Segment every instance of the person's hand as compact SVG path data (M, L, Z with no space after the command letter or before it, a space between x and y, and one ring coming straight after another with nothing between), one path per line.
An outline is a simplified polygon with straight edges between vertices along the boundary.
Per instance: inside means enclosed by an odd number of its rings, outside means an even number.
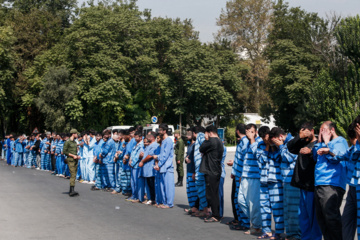
M283 141L282 141L277 138L273 138L272 140L274 144L278 147L282 145L283 145Z
M317 153L319 155L324 155L329 154L330 150L329 148L322 148L318 150Z
M82 146L84 145L84 142L82 142L77 145Z
M185 162L189 164L191 161L187 156L185 159Z
M232 178L230 179L232 179L236 178L235 177L232 173L230 177Z
M142 152L139 154L139 158L143 158L144 154L144 152Z
M99 157L100 158L102 158L102 154L100 152Z
M207 132L205 132L204 136L205 134L205 140L209 140L209 133Z
M330 140L332 135L329 129L325 128L322 130L322 138L325 144L327 144Z
M80 160L81 158L81 156L77 156L77 159Z
M319 143L323 142L322 132L320 130L318 137L318 141Z
M126 159L123 159L123 164L126 164Z
M55 152L55 156L58 156L57 152L56 154Z
M256 133L255 131L252 131L252 129L248 129L247 131L246 129L246 135L249 140L254 141L255 141L255 137Z
M355 130L356 134L357 141L360 142L360 124L357 123L354 130Z
M153 158L154 160L158 160L158 155L154 155Z
M192 174L192 178L195 182L195 173Z
M140 160L139 166L140 168L144 166L144 163L141 161Z
M46 142L47 145L50 145L50 142Z
M158 165L157 165L153 168L157 171L161 170L160 169Z
M228 166L233 166L234 160L229 160L227 163Z
M241 183L241 179L242 180L240 176L239 181L239 183Z
M129 158L129 155L125 155L124 158L126 160L130 159Z
M311 154L312 150L310 148L306 147L302 148L301 148L299 153L301 154L308 155L306 154Z
M180 161L177 161L177 164L180 164Z

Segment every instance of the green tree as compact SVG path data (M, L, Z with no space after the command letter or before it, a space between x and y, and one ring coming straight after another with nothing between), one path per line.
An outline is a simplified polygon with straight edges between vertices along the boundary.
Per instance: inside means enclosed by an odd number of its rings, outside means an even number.
M68 70L64 67L54 68L52 66L44 76L43 81L44 82L42 91L40 92L38 97L34 100L41 113L45 116L45 125L46 129L54 131L61 132L65 130L69 131L71 126L68 118L65 113L66 107L76 94L77 90L76 86L70 79L70 74Z

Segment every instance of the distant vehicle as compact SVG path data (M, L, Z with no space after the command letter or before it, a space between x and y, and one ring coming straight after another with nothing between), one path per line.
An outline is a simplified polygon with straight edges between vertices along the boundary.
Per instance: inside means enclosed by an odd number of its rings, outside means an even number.
M124 125L120 125L122 126L111 126L106 128L106 129L110 129L111 131L111 136L113 136L113 131L115 130L119 130L117 131L121 130L125 130L130 128L131 127L133 126Z
M158 133L159 124L150 124L144 127L143 128L143 135L146 136L149 132L153 131L157 133ZM174 126L172 125L168 125L168 131L167 133L168 135L172 140L174 143L174 135L173 137L174 130Z

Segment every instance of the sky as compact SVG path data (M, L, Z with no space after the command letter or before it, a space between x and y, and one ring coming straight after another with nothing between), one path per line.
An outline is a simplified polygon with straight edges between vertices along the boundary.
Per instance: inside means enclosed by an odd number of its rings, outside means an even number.
M221 15L221 9L225 8L227 0L138 0L137 4L141 10L146 9L151 9L153 18L158 16L165 17L185 19L192 19L193 25L196 31L199 31L200 40L203 42L212 42L214 39L213 35L220 29L216 25L216 19ZM343 16L355 16L356 14L360 14L360 0L288 0L290 7L300 7L309 12L317 12L321 17L325 17L327 13L334 12Z

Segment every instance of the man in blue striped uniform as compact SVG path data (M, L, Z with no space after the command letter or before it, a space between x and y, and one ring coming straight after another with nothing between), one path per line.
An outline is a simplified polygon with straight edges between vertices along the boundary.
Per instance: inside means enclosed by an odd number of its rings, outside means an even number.
M187 139L189 144L188 144L186 156L185 161L187 164L187 172L186 185L187 195L190 209L185 209L183 210L189 214L192 214L197 212L199 207L199 199L197 193L197 191L195 181L195 169L194 156L195 138L193 138L192 133L192 129L190 128L188 129L187 130Z
M6 143L7 152L6 154L7 164L9 165L13 164L11 162L12 149L11 148L11 138L13 138L13 136L14 135L10 134L8 140L7 138Z
M155 186L154 159L153 157L159 145L156 140L156 132L152 132L146 136L149 145L145 148L144 156L138 166L142 168L141 176L145 179L145 180L149 188L149 192L150 196L148 196L148 201L150 198L151 202L152 203L147 203L152 205L156 204L155 197Z
M112 194L117 194L122 192L121 181L121 176L123 164L123 159L125 152L126 143L124 138L125 134L123 133L126 131L122 130L118 133L119 137L119 142L117 145L117 150L115 156L115 162L116 160L115 167L115 175L116 185L114 191L113 190Z
M144 190L145 192L144 184L144 180L145 179L140 176L142 168L139 168L140 157L140 153L144 151L144 144L142 138L142 133L138 131L134 133L134 138L136 142L136 144L131 153L129 161L129 165L131 168L131 182L132 196L131 198L133 203L138 202L143 202L144 200Z
M125 153L123 159L123 165L121 177L121 183L122 187L123 195L128 196L129 196L128 200L130 201L134 200L131 197L131 193L132 191L131 186L131 170L129 166L129 162L130 156L132 151L136 145L137 144L135 138L134 140L135 128L131 126L127 132L124 138L128 143L125 149Z
M201 217L207 217L209 216L209 212L208 205L206 197L206 186L204 174L200 172L200 167L202 159L202 156L199 150L201 145L205 140L205 134L204 136L205 129L199 126L195 126L194 128L193 126L193 137L195 137L196 138L194 150L195 175L195 182L199 199L199 212L194 216Z
M163 206L164 200L161 189L161 172L155 169L160 169L158 166L158 159L155 158L155 156L159 155L160 153L162 141L162 137L158 134L157 133L156 140L156 141L159 145L155 151L154 157L154 170L155 180L155 198L156 204L154 205L158 208L160 208Z
M106 142L103 146L102 149L100 157L103 164L102 166L103 188L108 191L112 191L115 187L115 182L114 167L115 161L114 163L114 158L116 151L115 145L115 141L118 141L118 136L114 134L112 139L111 136L111 132L108 132L107 135L109 139Z
M222 171L219 186L219 210L220 218L223 218L224 210L224 184L226 175L225 166L225 161L227 153L227 149L225 146L224 141L225 140L221 139L223 143L223 154L221 164Z
M294 169L296 162L298 156L289 152L287 145L288 142L293 138L291 134L286 134L283 129L277 127L271 128L270 137L271 141L277 146L281 159L281 163L280 165L283 183L284 201L284 215L286 234L288 238L296 240L301 238L301 234L300 230L298 213L299 209L300 197L300 189L291 186L291 180L293 175Z
M23 159L24 167L31 168L31 166L29 166L28 159L30 151L29 148L30 150L30 137L25 137L24 142L25 143L23 148L24 150Z
M161 208L165 209L174 207L173 206L175 194L174 171L173 163L174 151L174 143L167 133L168 131L168 125L163 123L159 127L158 132L162 139L162 141L159 155L155 155L154 158L158 160L158 165L154 169L160 172L160 184L161 192L163 200L163 204Z
M269 138L270 130L268 126L263 126L259 129L258 133L262 140L258 145L256 156L261 166L260 189L260 199L262 219L262 227L263 235L259 238L281 239L281 234L284 233L284 221L283 198L283 189L281 172L280 167L281 157L278 151L275 152L271 146L272 142ZM271 215L272 213L275 223L275 236L273 236L271 229Z
M239 162L240 181L241 181L239 190L238 199L239 204L241 208L244 213L250 220L251 225L251 229L244 234L250 234L257 235L261 234L261 230L262 222L261 218L260 201L260 169L259 164L256 158L256 154L258 143L262 139L257 136L257 128L255 124L247 124L246 127L246 136L249 141L247 145L241 160Z
M24 143L24 138L22 135L15 140L15 167L20 166L22 166L23 156L25 141Z
M65 168L64 167L64 162L63 147L65 142L64 139L64 135L62 134L56 145L54 153L56 160L56 176L64 176L64 172Z
M236 126L236 135L239 139L239 142L236 147L235 158L233 162L231 176L232 180L233 178L232 186L231 199L232 207L234 218L235 219L228 223L227 224L235 225L231 227L234 230L246 230L250 228L250 221L248 217L244 213L239 205L238 200L239 191L241 179L241 175L240 162L245 151L249 141L246 136L245 131L245 124L241 123Z
M40 166L41 170L46 170L47 166L46 154L48 146L48 136L50 139L50 135L48 132L46 136L44 133L42 137L43 139L40 144L40 156L41 154Z
M101 189L103 184L102 184L101 165L101 160L100 156L103 144L105 143L106 139L107 138L103 138L104 134L104 131L103 134L99 134L99 132L96 136L96 141L93 152L94 153L94 157L93 160L95 164L95 185L91 187L91 189L92 191Z
M345 162L336 160L337 159L333 156L345 154L348 147L347 141L342 137L338 136L336 132L336 125L330 121L326 121L321 125L319 137L319 141L313 150L314 158L317 162L315 168L315 206L317 219L321 230L325 240L336 239L342 239L342 226L340 208L346 188L346 169Z
M357 214L357 235L359 240L360 238L360 114L354 121L353 123L352 123L356 133L356 138L357 140L352 152L351 158L355 163L355 167L350 181L350 185L355 187L356 189L357 210L356 212Z

